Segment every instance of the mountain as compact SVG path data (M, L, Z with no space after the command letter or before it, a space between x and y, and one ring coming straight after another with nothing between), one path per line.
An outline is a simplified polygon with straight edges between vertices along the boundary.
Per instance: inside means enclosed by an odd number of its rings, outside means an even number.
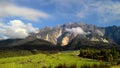
M40 39L45 39L43 40L49 41L55 44L57 44L57 38L62 35L63 32L61 27L58 26L53 28L49 27L45 27L39 30L39 33L33 35Z
M91 48L98 49L110 49L118 47L117 45L113 43L110 43L106 42L108 43L101 41L89 41L91 40L84 38L79 37L81 36L76 36L69 44L65 46L68 50L74 50L82 48L83 49Z
M76 23L70 24L72 23L65 23L67 24L57 26L52 28L53 27L45 27L41 29L40 29L38 33L33 36L36 36L38 38L43 39L47 41L51 42L56 45L59 45L64 46L70 43L72 39L79 35L82 39L83 37L87 39L87 40L94 41L98 41L107 43L111 43L112 41L109 39L107 38L110 38L105 35L107 34L106 30L107 32L106 28L100 27L94 26L96 25L81 23Z
M120 45L120 26L117 26L113 25L115 26L110 26L105 28L105 32L104 36L108 38L114 42Z
M120 44L120 27L116 26L102 27L98 27L94 25L90 24L80 23L65 23L67 24L57 26L55 27L46 27L39 29L38 33L31 33L27 38L23 39L13 39L1 40L0 43L0 48L6 47L10 47L11 49L11 47L23 49L32 49L49 50L68 50L83 48L89 48L87 47L94 48L98 48L96 49L102 48L106 48L110 49L108 48L118 47L119 50L119 48L117 44Z

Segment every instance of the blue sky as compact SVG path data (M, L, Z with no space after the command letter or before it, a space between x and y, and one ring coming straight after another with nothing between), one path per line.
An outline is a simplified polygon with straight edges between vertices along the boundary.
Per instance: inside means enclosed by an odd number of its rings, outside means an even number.
M120 25L120 0L0 0L0 21L3 23L7 23L12 20L20 20L24 22L25 23L32 23L34 27L38 27L40 28L46 26L55 26L59 24L63 24L69 22L84 22L90 24L94 24L98 26L103 26L116 25ZM7 8L8 9L3 9L3 8Z
M94 24L98 26L104 26L102 27L114 25L120 26L120 0L0 0L0 39L13 38L24 38L28 36L30 32L35 32L40 28L47 26L51 26L52 27L57 25L61 25L70 22L72 23L77 22L83 22L89 24Z

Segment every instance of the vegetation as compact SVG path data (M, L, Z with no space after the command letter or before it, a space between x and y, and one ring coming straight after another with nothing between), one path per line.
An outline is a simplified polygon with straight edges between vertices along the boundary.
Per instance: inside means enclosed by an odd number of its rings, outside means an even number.
M110 68L110 65L104 64L100 63L102 64L97 65L97 64L90 65L86 65L86 64L81 66L80 68ZM61 65L54 67L57 68L68 68L67 65L63 64L63 66L61 63ZM77 64L72 64L74 65L69 66L69 68L77 68L76 65Z
M93 59L104 61L111 62L113 64L119 65L120 63L120 56L119 52L114 49L110 50L111 49L103 49L99 50L93 49L84 49L86 50L81 49L80 52L79 56L81 57Z
M0 50L0 67L3 68L35 68L33 67L40 68L81 68L109 68L113 65L120 65L120 52L115 49L107 48L110 46L104 43L104 45L102 44L104 47L105 44L106 48L102 49L101 50L102 46L99 47L100 43L95 42L91 42L85 43L84 40L80 42L79 41L77 45L73 44L75 45L72 47L69 45L66 47L55 46L52 44L43 40L38 40L34 40L27 43L19 46L7 47L1 47ZM84 48L79 50L81 51L75 51L76 49L80 49L78 48ZM82 45L80 46L76 46L80 44ZM91 48L96 48L94 49L89 49ZM68 51L69 50L74 50L72 51ZM90 46L85 46L88 45ZM66 51L64 51L65 49ZM83 44L84 43L86 44Z
M53 68L57 67L59 68L59 67L64 65L66 67L74 67L79 68L84 65L91 66L95 64L98 65L102 64L100 63L102 62L90 59L81 58L76 55L77 54L79 53L77 52L72 51L68 51L66 52L60 52L53 54L48 54L42 53L34 55L26 56L17 57L5 58L1 58L0 61L0 67L3 68L43 68L41 67L46 68L46 67L49 68Z
M38 54L53 54L59 52L57 51L43 51L35 49L31 50L27 50L17 49L7 49L5 50L0 50L0 58L6 58L13 57L26 56Z
M108 68L112 67L111 66L111 64L117 65L118 64L119 66L120 61L118 61L119 57L119 52L114 49L113 50L107 49L109 50L105 49L100 50L90 49L80 49L80 51L61 51L63 52L57 51L41 51L36 49L30 50L18 50L12 49L14 50L9 49L11 50L0 50L0 67L5 68L34 68L34 67L39 68L68 68L68 67L71 68L100 68L100 67L105 68L103 67ZM81 58L82 57L84 58ZM96 60L93 60L94 59ZM113 63L114 62L116 63Z
M8 40L10 39L6 40L0 41L0 58L15 57L21 56L25 56L37 54L46 52L47 53L53 53L58 52L56 51L62 49L58 46L56 46L51 43L44 40L38 39L33 40L25 43L26 44L22 44L24 40L23 39L21 43L21 40ZM17 46L14 46L8 44L12 44L10 43L17 44Z

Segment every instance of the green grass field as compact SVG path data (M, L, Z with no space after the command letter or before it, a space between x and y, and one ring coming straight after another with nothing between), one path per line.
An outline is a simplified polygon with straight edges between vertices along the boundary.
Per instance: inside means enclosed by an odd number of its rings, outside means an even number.
M78 57L76 54L78 54L78 52L70 51L72 52L61 52L53 54L45 54L41 53L36 55L25 56L17 57L4 58L0 59L0 68L40 68L44 67L44 66L49 68L49 67L53 68L61 64L66 64L69 68L69 66L74 64L78 67L76 68L79 68L83 65L91 65L96 64L98 65L102 62L95 60L83 58Z

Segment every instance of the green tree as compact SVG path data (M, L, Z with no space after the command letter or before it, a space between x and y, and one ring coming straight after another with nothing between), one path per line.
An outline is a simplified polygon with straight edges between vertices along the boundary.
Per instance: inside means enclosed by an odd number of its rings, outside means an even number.
M115 51L115 48L111 50L111 53L113 57L114 61L118 61L117 60L119 57L119 53L116 49Z
M108 57L108 61L111 62L113 61L113 57L112 54L109 54Z

